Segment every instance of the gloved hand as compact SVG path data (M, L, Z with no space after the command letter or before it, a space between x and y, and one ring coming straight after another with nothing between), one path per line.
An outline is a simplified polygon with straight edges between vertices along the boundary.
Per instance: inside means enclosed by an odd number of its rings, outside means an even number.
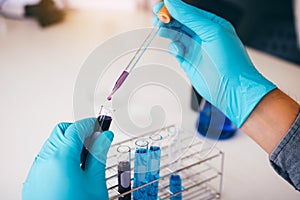
M163 37L171 39L172 41L169 47L169 52L177 58L192 84L199 94L219 109L239 127L241 126L258 103L267 93L276 88L276 86L265 78L256 70L249 57L242 43L238 37L232 25L227 21L213 14L187 4L180 0L165 0L164 2L169 12L173 19L169 24L162 25L159 34ZM159 3L154 6L153 10L156 15L164 3ZM154 25L158 21L157 17L154 18Z
M105 172L106 160L108 151L114 136L112 132L108 131L103 132L95 141L87 158L85 172L80 168L81 154L84 139L92 133L94 128L95 118L89 118L72 123L61 123L56 126L48 140L46 141L37 157L36 157L26 180L23 186L22 197L25 200L80 200L87 199L91 200L108 199L108 193L106 183Z

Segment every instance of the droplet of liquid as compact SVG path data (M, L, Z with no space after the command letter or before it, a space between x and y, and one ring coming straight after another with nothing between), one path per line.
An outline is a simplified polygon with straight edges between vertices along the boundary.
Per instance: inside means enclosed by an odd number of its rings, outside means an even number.
M110 96L108 96L107 99L109 101L113 98Z

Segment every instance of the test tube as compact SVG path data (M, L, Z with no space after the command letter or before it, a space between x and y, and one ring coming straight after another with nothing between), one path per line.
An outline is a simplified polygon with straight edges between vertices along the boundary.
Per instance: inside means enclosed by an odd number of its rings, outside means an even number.
M160 174L160 169L161 149L161 143L163 139L162 135L158 133L157 133L155 134L154 134L149 137L151 145L149 151L148 169L147 176L147 181L150 182L159 179L160 177L159 172ZM148 198L150 200L156 200L158 196L158 188L159 182L157 181L147 186L147 190Z
M84 140L84 144L81 155L81 167L84 171L85 168L86 160L90 150L91 150L92 146L94 142L101 133L109 129L112 119L112 114L114 110L111 108L105 107L102 105L99 112L99 115L94 125L94 129L93 133Z
M140 139L135 142L136 150L135 149L134 169L134 188L140 187L141 186L147 183L146 176L148 161L148 148L149 142L145 139ZM136 200L147 199L147 194L146 187L143 187L133 192L133 199Z
M114 111L112 108L106 107L102 105L100 109L99 116L97 119L97 122L99 123L95 123L94 130L94 132L103 132L109 129L112 119L112 115Z
M181 145L179 133L183 130L175 126L173 126L167 129L169 138L168 152L169 164L169 168L172 172L177 171L180 165L180 161ZM182 183L180 175L176 173L172 173L174 174L171 174L169 182L170 190L172 196L171 196L170 200L181 200L182 198L182 193L179 193L182 189ZM180 194L174 195L176 193Z
M175 171L179 168L180 162L181 146L180 138L179 133L182 132L182 128L181 130L180 128L175 126L172 126L167 129L169 139L168 148L168 152L169 168L171 171Z
M123 193L131 190L131 164L130 166L131 158L131 151L130 147L125 145L122 145L117 148L118 156L118 191L121 195ZM130 193L118 198L120 199L118 200L131 200L131 193Z

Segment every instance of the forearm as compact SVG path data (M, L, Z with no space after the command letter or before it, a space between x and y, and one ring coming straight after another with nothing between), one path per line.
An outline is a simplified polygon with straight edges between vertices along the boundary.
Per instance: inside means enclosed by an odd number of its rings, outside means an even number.
M241 128L241 130L249 136L258 144L269 154L273 151L278 144L288 131L291 126L295 120L299 111L300 107L298 103L277 88L265 96L258 104Z

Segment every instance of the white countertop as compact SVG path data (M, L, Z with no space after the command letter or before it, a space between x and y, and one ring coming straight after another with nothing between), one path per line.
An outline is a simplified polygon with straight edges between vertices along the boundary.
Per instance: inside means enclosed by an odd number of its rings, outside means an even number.
M25 179L29 169L35 156L50 133L55 124L62 121L73 121L73 91L77 75L83 63L92 51L108 38L122 32L138 28L151 26L152 16L141 12L91 11L93 12L73 12L68 15L65 22L42 30L35 21L28 20L22 21L5 20L7 32L0 32L0 84L1 98L0 103L1 134L2 138L1 142L0 191L0 199L21 199L22 183ZM226 200L241 199L300 199L300 194L275 173L269 164L267 154L249 138L245 134L239 133L233 140L218 142L218 147L225 152L225 169L222 199ZM300 67L249 48L249 53L258 69L284 91L299 101L300 97L299 83L300 77ZM190 109L190 119L196 120L197 114ZM189 94L185 102L189 102Z

